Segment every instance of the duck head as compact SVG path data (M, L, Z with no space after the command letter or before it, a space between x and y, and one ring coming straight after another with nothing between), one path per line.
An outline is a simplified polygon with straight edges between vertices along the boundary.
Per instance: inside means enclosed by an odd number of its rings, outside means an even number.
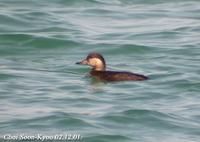
M76 64L87 65L91 66L93 70L98 71L104 71L106 68L106 64L104 59L102 55L98 53L90 53L87 57L87 58L82 60L82 61L76 63Z

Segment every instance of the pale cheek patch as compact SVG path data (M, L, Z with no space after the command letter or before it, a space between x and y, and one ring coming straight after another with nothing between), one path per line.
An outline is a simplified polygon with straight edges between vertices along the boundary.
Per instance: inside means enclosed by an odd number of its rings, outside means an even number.
M89 64L92 66L102 66L102 61L100 59L96 58L93 58L89 60Z

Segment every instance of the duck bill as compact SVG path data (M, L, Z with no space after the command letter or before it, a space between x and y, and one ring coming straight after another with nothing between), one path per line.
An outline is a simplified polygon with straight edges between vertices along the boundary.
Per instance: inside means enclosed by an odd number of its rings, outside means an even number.
M89 64L88 63L86 59L83 60L79 62L76 62L76 64L85 65Z

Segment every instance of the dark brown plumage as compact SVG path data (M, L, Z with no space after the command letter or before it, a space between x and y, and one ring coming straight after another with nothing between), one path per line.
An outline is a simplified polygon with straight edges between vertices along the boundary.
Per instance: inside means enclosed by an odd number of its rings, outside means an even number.
M133 73L129 72L125 72L121 71L122 72L114 71L106 71L106 63L103 57L103 56L98 53L91 53L87 56L88 57L80 62L77 62L77 64L82 64L89 65L93 67L90 73L91 76L103 81L135 81L139 81L146 80L149 78L143 75Z
M90 73L90 75L97 78L98 79L108 81L132 81L130 80L135 81L140 81L148 79L149 78L143 75L137 74L136 74L129 72L125 72L109 71L96 71L92 70Z

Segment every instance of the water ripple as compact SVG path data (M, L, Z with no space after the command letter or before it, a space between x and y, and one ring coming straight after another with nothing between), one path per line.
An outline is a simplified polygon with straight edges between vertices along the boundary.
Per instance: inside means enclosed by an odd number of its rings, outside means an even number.
M0 7L0 79L0 117L0 134L9 133L48 133L71 132L80 133L85 141L151 141L177 141L198 142L200 133L199 128L199 96L200 89L199 78L200 70L199 41L200 34L199 10L199 1L173 0L166 1L156 0L112 0L108 1L104 0L65 0L39 1L35 0L29 1L21 0L17 1L0 0ZM109 70L123 70L148 75L150 80L142 82L132 82L104 83L92 80L87 75L91 67L74 65L75 63L86 57L88 53L93 51L103 53Z

